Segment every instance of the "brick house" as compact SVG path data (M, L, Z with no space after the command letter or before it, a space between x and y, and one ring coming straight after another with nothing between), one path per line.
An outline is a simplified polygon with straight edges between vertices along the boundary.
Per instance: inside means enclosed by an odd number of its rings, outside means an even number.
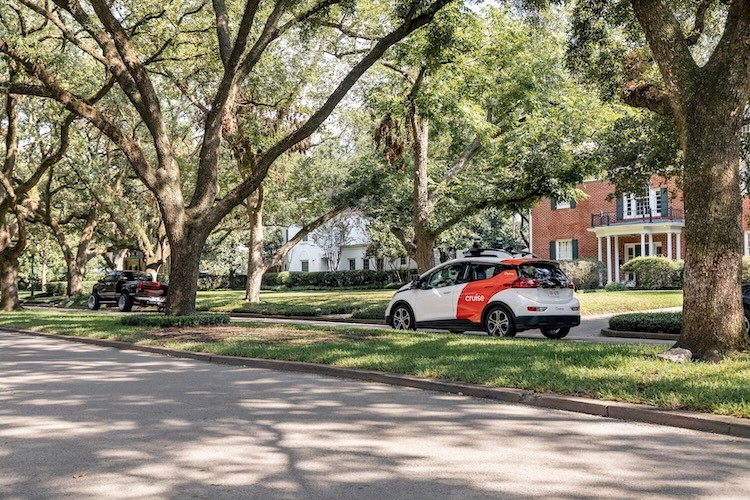
M599 180L589 180L576 187L589 196L579 201L567 200L544 200L530 211L531 236L530 243L531 251L540 257L561 260L583 258L597 259L606 265L606 281L626 281L619 268L627 261L642 255L664 256L673 259L684 259L684 209L681 191L670 181L654 176L641 193L620 196L610 200L606 199L616 190L610 182ZM750 202L743 198L744 255L750 255L747 215L750 211Z

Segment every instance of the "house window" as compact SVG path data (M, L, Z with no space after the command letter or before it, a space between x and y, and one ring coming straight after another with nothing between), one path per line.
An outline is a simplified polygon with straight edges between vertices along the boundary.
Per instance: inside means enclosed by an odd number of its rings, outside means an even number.
M556 260L573 260L573 248L572 239L567 240L556 240Z
M400 260L400 265L403 266L407 264L407 257L401 257Z
M301 271L304 272L309 272L309 261L305 260L304 260L302 261L301 262Z
M382 271L384 268L384 260L382 257L376 259L376 268L378 271Z
M352 258L348 259L349 270L356 270L356 259Z
M363 261L363 269L365 270L369 270L370 268L370 261L368 258L364 258Z
M575 200L571 199L561 200L557 200L551 199L551 210L563 209L567 209L576 208L576 204Z
M562 201L558 201L556 205L557 210L558 209L562 209L571 208L570 200L566 200Z
M659 201L659 194L655 189L647 188L639 195L632 193L623 196L623 219L641 218L645 216L661 216L661 207Z
M624 245L625 251L626 262L635 258L642 256L642 248L640 243L627 243ZM655 256L663 256L662 247L662 242L654 242ZM649 254L649 245L648 240L645 244L645 255L648 256Z

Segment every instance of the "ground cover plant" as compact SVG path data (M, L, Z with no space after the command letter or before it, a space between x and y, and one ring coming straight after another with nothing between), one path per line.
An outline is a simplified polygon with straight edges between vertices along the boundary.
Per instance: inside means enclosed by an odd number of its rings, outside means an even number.
M662 312L660 313L637 313L618 315L610 318L609 325L612 330L658 333L667 333L679 335L682 327L682 312Z
M500 387L509 387L653 405L664 408L696 410L750 418L750 353L738 353L720 364L698 363L679 364L666 362L655 356L665 348L659 345L570 342L523 339L490 338L485 336L322 327L235 323L216 327L160 328L129 327L120 323L121 315L55 311L21 311L0 316L0 326L109 339L226 355L300 361L405 374Z

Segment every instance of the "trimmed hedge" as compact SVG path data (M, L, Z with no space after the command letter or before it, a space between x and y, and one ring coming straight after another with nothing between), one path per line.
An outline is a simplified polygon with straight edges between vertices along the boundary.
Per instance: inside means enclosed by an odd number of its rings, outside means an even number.
M163 327L211 326L228 324L231 317L227 314L199 313L190 315L180 316L152 315L129 315L121 317L121 324L128 326Z
M613 330L656 333L680 334L682 327L682 312L662 312L660 313L634 313L618 315L611 317L609 321L609 328Z
M638 257L625 263L622 267L622 273L633 273L635 276L635 288L652 290L667 289L682 289L684 261L672 261L666 257Z
M301 289L361 288L398 288L403 284L404 274L408 277L408 273L391 271L360 270L352 271L304 272L274 272L264 274L261 284L262 289L290 289L294 288ZM203 274L198 279L198 290L202 291L222 289L242 290L246 289L247 275L220 276Z
M564 272L573 282L577 290L587 290L600 288L600 277L603 276L604 268L604 264L598 260L592 259L578 259L576 260L570 260L560 261L560 267Z

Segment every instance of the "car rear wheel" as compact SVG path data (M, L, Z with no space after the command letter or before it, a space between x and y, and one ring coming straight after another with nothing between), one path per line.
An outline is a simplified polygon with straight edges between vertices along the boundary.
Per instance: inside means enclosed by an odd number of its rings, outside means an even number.
M514 337L517 332L514 320L512 316L506 308L501 306L498 306L491 309L486 315L484 323L485 331L491 336L497 336Z
M124 293L119 296L118 302L118 307L121 312L127 312L131 311L133 304L133 299L128 293Z
M563 338L568 335L569 331L570 331L570 327L560 327L558 328L541 328L541 331L544 336L551 339L559 339Z
M392 315L392 325L394 329L401 330L415 330L415 322L414 317L410 309L404 305L397 305L394 309Z
M99 298L98 294L94 293L92 293L89 297L87 301L87 306L89 310L99 310L101 306L100 298Z

